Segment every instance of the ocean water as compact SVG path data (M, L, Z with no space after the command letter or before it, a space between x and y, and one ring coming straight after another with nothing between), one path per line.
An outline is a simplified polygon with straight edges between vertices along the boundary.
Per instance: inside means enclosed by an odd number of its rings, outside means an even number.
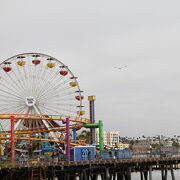
M161 173L161 171L152 171L152 180L162 180ZM140 173L138 172L136 173L132 173L131 179L134 180L141 180L140 175ZM174 170L175 180L180 180L180 170ZM168 177L167 178L168 180L172 180L170 169L167 174ZM101 180L101 177L99 177L98 180ZM148 178L149 180L149 177Z
M161 173L161 171L154 171L156 170L152 171L152 180L162 180ZM140 173L132 173L132 180L140 180ZM180 170L174 170L175 179L178 180L180 180ZM167 177L168 180L172 180L171 174L170 170L168 170ZM148 178L149 180L149 177Z

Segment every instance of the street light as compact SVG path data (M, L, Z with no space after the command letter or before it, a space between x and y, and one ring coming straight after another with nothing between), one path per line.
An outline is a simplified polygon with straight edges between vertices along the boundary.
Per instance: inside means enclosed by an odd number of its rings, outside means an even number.
M152 151L152 146L150 144L149 148L150 152L150 159L152 157L152 153L151 155Z

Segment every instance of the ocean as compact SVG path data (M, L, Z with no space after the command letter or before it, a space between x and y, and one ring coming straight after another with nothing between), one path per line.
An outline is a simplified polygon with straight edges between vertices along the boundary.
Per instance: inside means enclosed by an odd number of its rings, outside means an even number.
M162 180L161 173L161 171L157 171L157 169L155 172L155 169L152 173L152 180ZM132 180L140 180L140 173L132 173ZM180 180L180 170L174 170L175 179L178 180ZM167 180L172 180L170 169L167 174L168 178L167 176Z
M152 173L152 180L162 180L161 173L161 171L155 171L155 169ZM138 172L136 173L132 173L131 180L141 180L140 177L140 173ZM178 180L180 180L180 170L174 170L175 179ZM167 175L167 177L168 175L167 180L172 180L170 171L168 171ZM99 177L98 180L101 180L101 177ZM148 178L149 180L149 177Z

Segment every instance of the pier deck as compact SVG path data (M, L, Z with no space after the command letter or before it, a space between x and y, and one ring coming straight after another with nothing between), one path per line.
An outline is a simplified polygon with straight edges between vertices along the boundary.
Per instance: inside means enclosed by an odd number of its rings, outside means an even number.
M173 171L174 169L178 169L178 165L180 162L180 157L164 157L162 158L143 158L121 159L95 160L93 161L69 162L65 161L58 162L48 161L50 162L27 161L22 163L18 162L10 163L12 162L5 162L2 164L0 164L0 179L4 180L13 179L28 179L26 180L45 179L52 180L55 178L64 180L69 179L76 179L77 177L81 180L97 179L97 175L101 175L102 180L118 179L121 180L131 180L131 172L140 172L141 176L141 180L147 180L147 177L149 177L149 180L152 180L152 170L160 170L162 174L162 180L167 180L167 171L170 170L172 176L172 180L175 179Z

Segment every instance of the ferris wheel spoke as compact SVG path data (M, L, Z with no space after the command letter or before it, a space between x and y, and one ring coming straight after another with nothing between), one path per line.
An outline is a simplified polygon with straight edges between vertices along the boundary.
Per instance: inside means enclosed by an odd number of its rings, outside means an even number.
M46 92L43 92L45 93L40 96L46 96L53 93L57 92L60 93L60 92L63 93L61 92L71 90L74 88L68 85L67 87L67 84L62 85L64 86L62 89L62 86L51 87L53 88L49 91L47 89Z
M24 86L24 92L27 97L28 92L29 88L28 90L29 85L28 80L27 82L28 78L27 74L26 69L25 67L21 67L21 68L18 66L17 65L18 72L20 76L22 79Z
M70 101L63 102L59 101L56 101L52 102L54 101L50 101L48 102L47 100L46 102L40 103L39 102L38 107L39 105L44 106L48 105L48 104L52 105L50 104L54 105L61 106L72 106L73 107L74 106L75 107L80 105L79 102L75 103L73 103Z
M0 84L4 86L2 87L5 88L9 91L19 96L20 98L21 96L22 95L17 92L13 90L14 89L7 86L3 83Z
M42 90L44 87L48 87L46 86L48 85L50 80L52 80L51 77L54 78L56 77L54 76L58 75L56 73L58 72L54 69L48 69L48 67L44 68L47 70L45 71L44 71L43 76L41 76L40 80L41 78L41 83L39 84L41 88L42 86Z
M44 82L46 75L48 69L46 68L41 68L44 70L40 72L42 72L40 75L39 79L40 83L39 81L39 87L42 87L42 83Z
M38 90L41 86L42 80L42 74L46 72L47 70L47 68L43 68L40 64L40 66L38 66L37 70L38 68L38 72L36 72L36 81L34 89L34 94L36 95Z
M2 103L4 104L0 104L1 106L6 107L13 106L17 107L24 106L24 104L15 105L17 104L15 103Z
M19 86L19 83L14 80L14 76L9 75L12 74L11 72L10 74L6 73L6 75L9 79L8 83L13 83L11 85L14 89L16 89L17 92L23 92L21 91L22 90L22 87L21 86ZM16 88L16 87L18 87ZM18 88L18 89L17 88Z
M21 90L22 88L25 93L25 87L23 83L22 84L23 76L22 78L20 74L17 75L15 72L15 70L14 70L11 72L15 75L13 77L15 78L14 83L15 81L17 85L18 83ZM17 72L18 72L18 71L17 70Z
M49 111L51 115L52 113L55 113L55 114L63 114L58 111L56 111L56 108L55 109L49 109L49 108L40 105L39 107L41 109L41 111L43 111L46 112ZM47 114L47 113L44 113ZM50 110L50 111L49 111Z
M51 76L53 77L49 79L46 81L47 82L42 85L42 89L40 93L42 93L44 91L50 89L48 88L53 88L53 84L57 84L56 81L59 82L61 82L65 77L66 76L62 76L59 78L60 75L58 71L56 72L55 72L54 76Z
M45 68L46 70L43 75L41 82L40 82L38 87L42 87L38 89L40 89L38 93L37 91L37 95L38 97L41 92L41 90L42 92L44 88L45 88L47 87L43 84L47 83L50 84L48 83L52 83L48 80L49 78L53 73L50 73L50 70L49 72L47 67Z
M58 82L62 82L64 78L68 78L65 76L60 76L59 71L56 70L54 74L52 73L50 74L55 76L50 76L46 77L48 78L45 82L44 80L44 84L40 87L42 87L42 91L45 90L46 90L53 87L53 83L54 85L54 86L58 84Z
M32 91L32 81L31 66L31 59L28 55L27 60L27 65L25 69L24 70L25 74L26 73L28 84L27 88L28 90L28 96L31 95Z
M22 107L22 108L15 111L14 114L20 114L24 113L24 107Z
M57 107L52 105L48 105L48 106L42 108L49 109L55 112L54 109L62 110L66 112L69 112L74 113L76 111L72 111L72 110L60 107L58 109ZM56 112L58 112L57 110Z
M17 87L16 84L14 84L14 82L9 75L6 74L6 76L8 79L6 79L6 82L8 82L8 84L11 88L13 87L14 90L16 90L16 92L21 92L21 90L16 88ZM1 85L4 85L2 82ZM4 86L2 88L3 88ZM4 78L3 78L4 79ZM8 79L9 79L9 80ZM12 90L11 90L12 91Z
M6 99L2 98L0 98L0 103L7 102L14 103L18 103L23 101L18 100L20 101L17 100L13 100L12 98L9 98L8 95ZM5 97L7 96L2 96Z
M41 110L35 105L33 107L36 113L38 114L42 114ZM46 122L48 121L42 120L46 127L49 128L50 128L49 123Z
M32 69L31 74L32 72L30 79L31 77L31 95L34 96L34 91L33 93L34 89L34 84L35 86L34 79L35 79L34 75L35 77L34 73L34 69ZM35 68L34 66L33 68Z
M24 120L24 125L29 128L31 129L32 127L32 120ZM29 114L33 114L32 109L32 107L29 107Z
M55 93L57 94L54 94L48 97L41 99L39 99L43 102L49 99L57 98L58 99L59 98L59 94ZM73 94L74 94L74 90L73 92L70 92L62 94L61 93L61 97L69 96Z
M46 128L50 129L51 128L51 124L49 124L46 120L42 120L42 121L46 127ZM42 114L41 110L35 105L33 107L36 113L41 114ZM55 138L56 136L57 135L53 132L50 132Z
M36 87L37 87L39 82L36 80L38 79L37 76L38 78L37 70L39 66L37 67L36 65L33 70L33 86L34 84L32 91L33 96L35 96L36 92L35 93Z
M33 107L36 113L40 115L42 114L38 107L35 105Z
M41 128L45 128L44 124L42 120L38 120L37 123L38 123L38 127Z
M72 91L71 91L64 93L60 94L56 93L55 95L55 93L48 97L51 98L57 98L62 97L69 96L73 97L71 96L76 92ZM44 99L46 99L45 97Z
M52 81L56 78L50 80L46 80L46 85L45 83L41 86L41 90L38 92L38 96L42 96L41 95L45 93L43 92L46 92L49 88L50 86L52 90L53 87L52 84L56 84ZM61 77L60 79L57 80L61 81L64 77L65 76ZM57 76L59 76L58 72L56 75Z
M22 100L23 98L9 92L4 90L0 89L0 91L6 94L17 98ZM5 97L4 94L3 97Z
M57 106L55 105L60 106L69 106L74 107L78 105L76 104L72 104L68 103L70 104L64 103L57 103L59 102L55 103L56 102L52 103L48 103L49 105L53 105ZM46 105L46 104L45 103L45 105Z
M6 107L7 108L18 108L25 107L24 103L23 105L11 104L5 104L4 102L3 107L4 108L0 108L0 110L1 110Z
M27 92L26 86L27 88L27 83L24 76L26 76L22 74L21 71L17 65L17 69L19 74L22 79L23 82L22 82L24 85L24 92L27 93L26 90ZM23 69L25 68L23 67L22 67ZM27 96L26 93L25 95Z
M42 108L41 109L42 114L52 114L52 112L45 110Z
M74 107L73 109L72 106L57 106L52 104L48 104L47 106L46 104L46 107L50 107L58 109L62 109L66 111L67 112L76 112L76 108Z
M22 101L21 100L10 96L6 96L6 95L2 94L2 97L7 99L5 99L5 102L6 100L10 101L10 100L14 101L14 100L17 101L17 103ZM9 99L11 99L9 100Z
M0 112L3 112L5 114L9 112L9 109L11 109L11 114L13 114L17 112L20 112L18 111L22 108L21 107L13 106L4 106L4 108L2 108L1 107ZM24 108L23 106L22 109Z
M30 87L30 84L29 75L27 71L26 72L26 67L27 66L23 67L24 78L26 83L26 95L29 94L30 94L30 89L31 91ZM28 63L28 62L27 61L27 63Z
M37 97L38 89L39 89L43 88L41 86L41 84L43 80L44 79L39 78L41 77L42 69L45 69L44 74L48 73L47 72L47 67L43 68L41 65L37 67L35 67L36 72L35 73L36 77L35 75L35 81L34 92L34 96Z
M45 102L43 103L49 102L47 103L56 102L65 102L63 103L67 102L65 103L70 102L71 102L71 103L75 101L75 98L74 97L60 98L60 97L57 99L51 99L53 100L50 99L42 102ZM76 99L76 101L77 101L77 100ZM79 101L78 100L78 102L79 102Z
M20 125L21 127L24 122L24 119L22 119L18 121L15 125L15 129L17 129ZM26 113L25 117L27 117L30 111L30 108L29 107L25 107L24 109L25 115Z
M39 128L39 125L37 120L34 120L34 127Z
M53 86L51 86L50 92L49 89L45 89L45 90L40 96L40 97L46 94L48 90L48 94L53 92L55 89L57 92L57 89L63 86L67 83L70 82L70 79L66 79L66 80L60 83L61 84L56 84Z
M54 89L50 91L47 93L41 94L41 96L39 96L39 99L44 99L44 97L52 97L53 94L53 96L57 94L58 95L69 94L69 92L72 92L72 94L75 94L75 90L72 88L71 88L67 90L69 90L69 91L65 93L62 91L62 92L58 89Z
M65 90L65 92L69 90L69 91L72 90L72 87L68 88L70 87L67 87L63 89L54 89L54 91L51 90L50 92L47 92L37 98L40 99L44 99L46 97L52 97L50 96L54 94L58 94L61 95ZM73 93L74 95L74 90Z
M33 88L33 75L32 62L30 55L28 58L28 72L29 86L30 93L32 96Z

